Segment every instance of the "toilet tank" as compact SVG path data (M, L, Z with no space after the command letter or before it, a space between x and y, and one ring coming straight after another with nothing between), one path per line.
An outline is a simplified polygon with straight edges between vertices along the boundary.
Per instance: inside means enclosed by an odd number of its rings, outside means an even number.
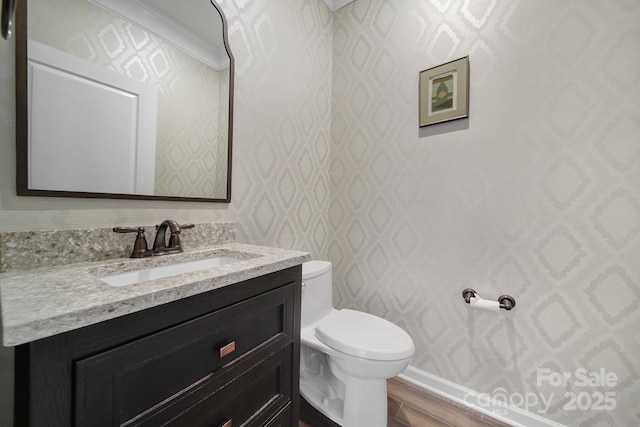
M333 303L332 290L332 264L327 261L322 261L314 260L302 264L302 296L301 323L302 327L306 326L318 320L329 312L332 308Z

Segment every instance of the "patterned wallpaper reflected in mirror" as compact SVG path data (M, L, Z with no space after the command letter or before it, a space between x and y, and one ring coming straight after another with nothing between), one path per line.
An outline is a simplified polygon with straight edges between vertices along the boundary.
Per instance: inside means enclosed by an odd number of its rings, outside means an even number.
M53 156L38 164L34 159L39 146L32 140L44 133L43 146L57 139L53 132L39 132L31 105L35 105L33 93L27 92L26 87L32 88L40 60L32 57L31 46L25 54L18 41L17 60L26 63L25 76L18 76L18 94L22 86L30 104L19 104L18 112L25 116L17 125L24 132L18 143L18 190L20 195L154 199L213 201L230 202L230 182L233 80L233 59L226 44L226 22L217 8L205 1L206 9L188 8L181 1L182 9L198 16L186 16L191 22L186 23L195 39L197 26L215 28L219 33L215 40L206 40L202 45L223 54L219 64L208 60L208 55L193 56L171 38L163 39L157 31L143 29L135 18L121 17L87 0L62 0L54 2L42 0L27 0L18 11L18 26L27 21L26 29L20 28L17 35L24 45L35 42L60 55L71 55L81 61L102 67L110 73L117 73L136 84L150 87L157 99L150 134L156 134L150 150L142 151L139 147L143 138L134 134L131 138L137 147L120 149L112 157L123 161L100 162L104 158L111 158L109 153L80 160L76 157L69 165L63 163L70 155L101 139L100 135L83 135L75 145L67 144L47 156ZM122 186L92 186L80 171L68 181L78 183L78 187L54 183L52 178L36 185L34 165L60 168L49 173L54 178L83 162L91 163L88 175L104 175L95 181L101 184L124 174L131 174ZM137 0L128 4L141 4L140 9L151 10L165 23L168 17L179 20L164 0ZM107 145L115 146L122 141L107 141L88 149L87 153L101 153ZM66 128L80 127L83 119L74 114ZM149 167L140 172L145 156L154 158ZM143 174L150 185L136 186ZM62 105L71 102L70 98L55 100ZM139 122L132 121L131 128L135 130ZM65 134L57 140L68 140ZM119 163L132 163L131 167Z

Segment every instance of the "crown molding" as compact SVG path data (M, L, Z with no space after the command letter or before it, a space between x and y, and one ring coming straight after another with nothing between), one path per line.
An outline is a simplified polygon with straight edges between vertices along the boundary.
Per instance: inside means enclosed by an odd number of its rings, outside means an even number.
M335 11L341 8L354 1L355 0L324 0L325 2L332 11Z
M191 27L187 25L185 20L173 15L170 10L164 10L149 0L88 0L88 1L153 34L218 71L226 69L229 65L229 60L222 37L222 23L221 18L217 24L205 26L198 26L195 20ZM219 15L217 10L206 2L201 4L201 8L193 11L197 14L205 16ZM210 29L211 33L197 30L204 28Z

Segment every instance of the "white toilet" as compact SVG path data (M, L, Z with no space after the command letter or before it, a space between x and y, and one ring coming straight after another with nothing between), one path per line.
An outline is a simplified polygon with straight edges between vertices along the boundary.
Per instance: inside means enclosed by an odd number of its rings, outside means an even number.
M387 395L386 380L402 372L409 364L415 349L412 339L404 330L389 321L367 313L347 309L339 310L332 308L332 264L326 261L311 261L303 264L302 273L300 392L311 405L334 422L344 427L385 427L387 423Z

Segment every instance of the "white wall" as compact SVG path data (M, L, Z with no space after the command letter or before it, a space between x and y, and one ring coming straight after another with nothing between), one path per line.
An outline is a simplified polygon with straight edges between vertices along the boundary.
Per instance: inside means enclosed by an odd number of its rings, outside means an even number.
M506 2L487 0L357 0L334 14L331 180L332 198L329 219L333 237L330 252L341 305L369 311L401 324L411 333L418 347L412 366L496 398L503 387L508 397L532 393L552 400L551 408L539 414L567 425L637 425L639 420L640 368L640 174L640 3L620 0L522 0ZM469 54L471 67L470 119L418 130L418 72ZM615 392L615 411L564 410L566 387L536 386L537 368L575 375L566 385L575 392ZM507 313L469 312L460 292L470 286L488 299L511 293L518 301L515 311ZM613 372L620 378L616 387L577 387L575 369ZM536 414L541 405L528 408Z

